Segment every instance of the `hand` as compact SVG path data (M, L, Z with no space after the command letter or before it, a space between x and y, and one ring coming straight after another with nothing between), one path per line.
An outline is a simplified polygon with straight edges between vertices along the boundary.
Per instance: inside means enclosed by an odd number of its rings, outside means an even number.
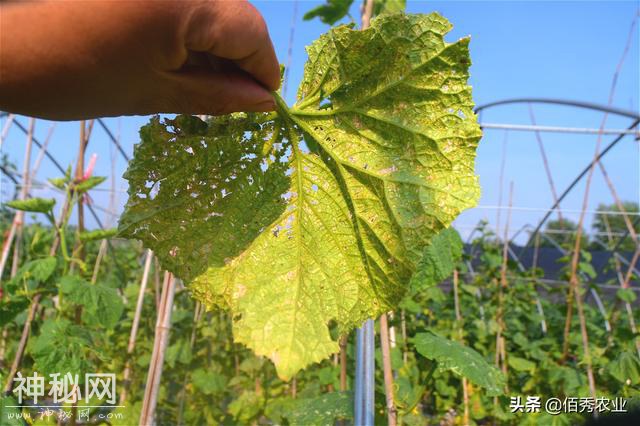
M225 1L135 0L86 0L3 3L0 10L2 24L0 35L0 109L21 114L51 119L68 120L121 115L143 115L155 113L184 113L217 115L238 111L269 111L275 108L271 92L279 87L281 73L264 20L254 7L244 0Z

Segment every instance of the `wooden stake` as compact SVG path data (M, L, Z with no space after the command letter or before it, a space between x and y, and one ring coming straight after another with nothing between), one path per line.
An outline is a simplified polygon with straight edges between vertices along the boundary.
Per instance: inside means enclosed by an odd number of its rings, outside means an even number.
M144 301L144 297L149 275L150 268L153 257L153 253L151 250L147 250L145 262L134 316L127 348L127 359L123 375L123 389L120 395L120 405L123 405L126 400L130 384L131 364L132 360L131 357L135 348L135 346L141 313Z
M169 334L171 323L171 314L173 305L175 290L175 279L171 273L165 272L164 282L162 292L160 306L157 319L153 350L148 373L139 424L143 426L154 426L154 418L161 378L164 358L169 339Z
M462 317L459 304L458 283L459 279L458 270L454 268L453 275L454 305L456 319L458 326L459 339L461 343L464 343L463 329L462 324ZM462 377L463 400L464 410L463 421L463 425L465 426L469 425L469 398L467 385L467 381L466 377Z
M394 401L394 387L393 374L391 362L391 358L389 336L389 329L387 315L386 313L380 316L380 341L382 354L383 372L385 388L385 392L387 409L388 426L397 426L397 410Z
M8 236L3 245L2 254L0 260L0 286L3 271L6 264L13 240L15 239L14 254L11 272L11 276L15 276L19 261L19 250L22 234L22 226L24 221L25 211L18 210L15 214ZM25 200L28 194L31 180L30 167L33 136L35 125L35 119L30 117L25 150L25 154L23 163L22 186L19 195L19 200Z

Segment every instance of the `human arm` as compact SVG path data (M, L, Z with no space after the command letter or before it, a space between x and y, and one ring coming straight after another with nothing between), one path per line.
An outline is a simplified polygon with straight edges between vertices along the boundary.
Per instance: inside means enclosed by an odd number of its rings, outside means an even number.
M32 116L62 120L82 119L102 116L141 115L156 113L184 113L217 115L237 111L266 111L274 108L271 92L279 87L279 67L264 20L252 5L245 1L113 0L87 1L34 1L1 3L0 8L0 109Z

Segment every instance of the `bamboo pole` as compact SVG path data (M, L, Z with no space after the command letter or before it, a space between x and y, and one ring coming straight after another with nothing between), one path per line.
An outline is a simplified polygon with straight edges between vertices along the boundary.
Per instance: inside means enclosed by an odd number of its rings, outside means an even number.
M22 186L20 193L20 199L25 200L29 192L31 181L30 164L31 166L31 154L33 142L33 138L35 127L35 119L30 117L28 128L24 162L23 163ZM16 234L15 239L13 259L11 271L11 277L15 276L18 269L20 257L20 248L22 241L25 212L23 211L18 211L17 213L20 217L16 222Z
M154 257L154 293L156 308L157 312L160 309L161 293L160 267L157 257Z
M592 398L596 398L596 387L590 353L588 336L582 301L582 295L580 291L580 284L577 273L580 256L582 229L584 223L585 213L588 208L589 195L591 183L597 161L599 157L602 138L602 131L604 130L608 116L608 111L605 111L600 126L600 132L598 136L594 153L594 158L587 174L581 214L578 223L577 235L571 260L571 266L570 285L568 301L567 313L563 335L563 347L562 360L566 360L569 350L569 335L573 314L572 304L574 299L577 307L581 333L585 363L587 368L587 377ZM633 40L633 35L637 19L637 15L632 22L627 41L621 57L613 76L608 99L608 106L612 106L618 78L627 53ZM597 413L594 413L594 417L597 417Z
M6 138L8 134L8 132L15 118L14 114L9 114L8 118L4 125L1 133L0 134L0 148L2 147L3 143Z
M162 372L164 358L169 339L169 334L171 323L171 315L175 292L175 285L176 281L171 273L165 272L160 306L157 319L153 350L148 373L139 424L143 426L153 426L156 407Z
M380 316L380 340L382 356L384 382L387 411L388 426L397 426L397 410L394 401L394 384L392 367L391 362L391 356L389 336L389 329L387 315L386 313Z
M33 321L35 315L41 298L41 293L37 293L32 300L27 317L23 326L23 330L21 336L11 368L6 381L4 389L5 395L8 395L12 393L14 384L14 378L20 366L24 353L28 339L32 321Z
M406 314L404 309L401 309L401 330L403 349L403 363L406 365L408 361L408 352L407 337L406 318Z
M504 178L504 174L506 162L506 152L507 154L508 137L509 133L508 130L504 132L504 137L502 143L501 159L499 176L498 181L498 209L496 209L496 237L499 235L501 222L502 201L503 197Z
M56 123L53 123L49 128L47 135L41 146L38 155L35 160L31 176L31 183L35 180L37 173L44 157L47 151L48 146L52 137L54 131L56 127Z
M31 328L31 324L38 309L42 293L37 293L32 300L27 317L24 324L21 336L11 368L7 378L4 390L6 394L10 394L13 389L13 380L21 363L28 339ZM58 221L62 224L64 223L71 201L71 197L67 197L61 211L61 215ZM49 256L54 256L60 243L60 234L57 232L49 252Z
M622 216L623 220L631 238L634 242L636 246L640 245L640 241L638 240L638 236L632 223L631 220L624 207L612 181L609 176L602 162L598 161L599 168L611 193L613 199L615 204Z
M496 334L496 366L502 369L503 373L507 376L507 368L505 342L503 334L506 327L504 321L503 303L504 291L508 287L507 272L508 260L509 238L509 231L511 219L511 209L513 202L513 182L511 182L509 193L509 207L504 232L503 240L502 261L500 273L500 282L498 288L498 310L497 315L498 330ZM508 384L507 389L508 392Z
M341 338L339 343L340 349L339 359L340 367L340 391L347 391L347 351L348 335L346 335Z
M620 285L620 288L624 289L629 288L629 282L622 273L622 266L620 260L615 256L613 256L615 271L616 269L616 276ZM627 314L630 329L634 335L637 334L637 328L635 321L633 310L629 302L625 301L624 303ZM612 230L608 218L603 215L603 219L607 233L607 237L609 244L613 244ZM617 299L612 309L611 322L612 329L617 321L619 310L618 311L619 299ZM638 355L640 358L640 341L636 338L635 344ZM613 335L609 333L608 339L608 343L610 346L613 342ZM630 263L629 268L632 272L635 263ZM628 274L629 279L632 277Z
M497 330L496 334L495 351L495 366L502 371L506 378L508 373L507 368L505 341L503 334L505 328L503 308L504 291L508 284L506 272L508 264L509 232L513 199L513 181L510 181L509 204L506 223L504 230L503 241L502 260L500 272L500 279L498 283L494 278L497 285L498 291L498 305L496 315ZM495 396L493 402L496 407L498 403L498 398ZM506 390L508 394L508 381L507 379Z
M195 345L197 335L198 325L200 321L202 316L202 312L205 310L203 305L199 302L196 302L194 312L193 324L192 329L189 346L191 352L193 353L193 349ZM183 423L184 409L186 397L186 388L189 375L188 371L184 373L184 377L181 388L178 398L178 412L177 425L182 425Z
M537 130L533 133L535 134L540 153L542 158L545 171L552 196L553 197L554 205L558 205L557 206L558 219L560 224L561 229L564 229L564 223L556 189L544 146L541 135L539 130ZM529 114L532 125L536 126L537 125L535 116L532 105L529 101L527 104L528 106Z
M111 154L111 182L108 213L106 216L105 224L107 229L113 225L114 219L116 216L116 182L115 173L116 154L111 145L109 145ZM94 266L91 282L96 283L102 260L106 254L109 243L107 239L103 239L101 242ZM118 131L118 140L120 136Z
M22 235L22 225L24 220L25 212L18 209L15 214L8 236L4 242L0 262L0 287L2 282L2 274L6 265L13 240L15 239L13 263L12 262L11 275L14 276L17 270L19 254L19 247ZM19 200L25 200L29 190L31 178L30 171L31 155L33 140L33 135L35 127L35 119L30 117L25 150L25 154L23 163L22 186L19 195Z
M153 254L152 250L147 250L147 252L139 291L134 316L127 348L127 359L123 375L123 389L120 395L120 405L123 405L127 398L130 385L131 363L131 357L135 348L140 319L144 301L144 297L148 280Z
M459 339L461 343L464 343L463 329L462 322L462 317L459 304L458 282L459 280L458 270L454 268L453 275L454 306L458 329ZM463 399L464 410L463 417L463 425L465 426L469 425L469 404L468 385L466 377L462 377Z

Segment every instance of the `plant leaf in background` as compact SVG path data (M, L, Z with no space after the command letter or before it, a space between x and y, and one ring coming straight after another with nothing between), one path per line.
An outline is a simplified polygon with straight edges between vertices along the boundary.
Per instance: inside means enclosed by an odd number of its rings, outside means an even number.
M281 398L273 400L267 405L267 413L270 417L282 420L286 419L291 426L320 426L334 424L336 419L353 419L353 394L350 392L332 392L315 397L291 399L292 398Z
M633 303L636 299L637 297L634 290L631 288L619 288L616 292L616 296L621 300L628 303Z
M18 210L30 212L46 213L50 212L55 204L55 199L30 198L25 200L13 200L6 203L6 205L15 209Z
M635 353L625 351L620 353L620 355L607 366L607 371L615 378L622 383L630 385L637 385L640 381L640 361Z
M508 356L508 365L512 368L517 371L525 371L533 373L535 369L535 363L527 359L515 356Z
M4 327L14 319L18 315L24 311L30 304L29 299L23 296L12 296L11 298L5 297L0 301L0 327Z
M54 257L47 257L45 258L32 260L27 262L21 266L16 275L15 279L33 279L39 282L45 282L53 273L57 265L57 259Z
M83 381L86 372L92 372L88 354L95 351L91 335L88 330L65 319L48 319L43 324L40 330L40 334L29 342L29 351L35 362L35 370L44 375L59 373L64 374L68 372L79 375Z
M438 14L412 15L395 14L374 19L370 28L359 32L343 26L332 29L307 48L309 56L295 106L289 109L277 95L278 114L229 116L213 119L208 127L194 118L178 117L189 124L186 130L175 120L163 125L156 118L141 131L142 141L125 176L130 180L130 197L120 223L121 234L140 239L157 254L163 266L189 282L208 265L209 269L194 279L191 287L196 297L208 307L221 306L232 311L234 339L274 361L279 376L287 380L300 369L337 351L338 343L329 335L328 322L335 321L341 334L398 304L432 237L448 226L462 210L474 205L480 195L474 169L475 150L481 134L473 109L468 79L468 38L449 44L442 39L452 26Z
M106 239L113 237L117 234L117 229L107 229L105 230L101 229L96 230L81 232L79 235L80 240L84 243L97 240Z
M413 338L413 342L418 353L427 358L436 361L440 370L449 370L459 376L465 377L475 384L486 389L489 396L496 396L504 394L505 379L504 375L500 371L490 364L478 353L474 350L457 342L449 340L430 332L419 333Z
M432 238L427 247L420 262L416 272L411 279L411 287L415 290L421 290L436 285L451 275L456 264L462 255L463 243L457 231L452 228L446 228Z
M19 404L17 399L13 396L2 395L0 398L0 424L4 426L23 426L27 425L26 421L22 419L22 412L21 408L16 408Z
M348 14L349 9L353 2L353 0L327 0L326 4L317 7L309 11L303 16L303 20L310 20L317 17L324 23L330 25L334 24Z
M373 12L375 16L387 13L390 14L402 12L406 9L406 0L377 0L374 4L374 8Z
M18 270L15 276L5 283L5 287L11 294L24 286L28 292L34 290L41 284L46 282L54 273L57 266L57 259L54 257L46 257L44 258L31 260L23 264Z
M120 318L124 310L124 305L120 297L115 289L99 284L92 284L77 276L71 275L63 276L60 282L60 290L62 294L74 303L85 308L88 321L106 328L113 328Z
M94 188L103 182L108 178L99 176L92 176L78 183L75 188L79 192L86 192Z

